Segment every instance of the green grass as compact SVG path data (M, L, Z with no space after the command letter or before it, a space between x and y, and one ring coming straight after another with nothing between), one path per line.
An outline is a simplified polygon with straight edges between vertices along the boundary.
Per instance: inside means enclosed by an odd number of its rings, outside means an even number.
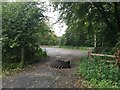
M76 50L88 50L94 47L85 47L73 46L59 46L59 48L71 49Z
M96 57L91 59L86 58L82 59L82 61L78 68L77 74L81 76L91 83L95 88L119 88L120 86L120 73L119 69L112 64L108 64L102 61L104 60L99 57Z

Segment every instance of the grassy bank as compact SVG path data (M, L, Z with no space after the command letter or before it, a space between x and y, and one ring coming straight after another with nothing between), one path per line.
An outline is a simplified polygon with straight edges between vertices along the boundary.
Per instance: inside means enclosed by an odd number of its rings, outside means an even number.
M59 46L59 48L71 49L76 50L88 50L94 48L92 47L85 47L73 46Z
M85 58L81 60L81 64L79 66L77 74L80 76L81 76L91 83L95 88L116 88L120 87L120 73L119 69L112 64L106 63L103 58L97 57L97 58L95 57L91 59Z

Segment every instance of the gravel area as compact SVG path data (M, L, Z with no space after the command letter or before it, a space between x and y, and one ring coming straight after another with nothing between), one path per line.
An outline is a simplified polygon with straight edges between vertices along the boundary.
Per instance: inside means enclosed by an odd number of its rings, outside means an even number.
M49 57L45 59L41 62L34 64L33 67L28 68L24 71L13 76L10 76L3 78L2 84L3 86L3 88L78 88L76 84L78 80L78 77L74 76L74 73L77 66L76 62L80 62L80 58L83 57L87 56L87 52L86 51L72 50L68 50L59 48L51 47L42 47L47 50L48 56ZM57 59L70 60L71 62L71 66L73 67L66 69L59 69L50 67L50 63L52 60L56 60Z

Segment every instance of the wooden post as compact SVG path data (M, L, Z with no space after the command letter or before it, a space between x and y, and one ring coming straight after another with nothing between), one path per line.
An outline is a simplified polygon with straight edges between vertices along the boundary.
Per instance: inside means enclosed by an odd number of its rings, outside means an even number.
M94 48L96 48L96 33L94 36Z
M22 47L21 50L21 61L20 64L22 68L24 61L24 47Z
M115 65L119 67L120 70L120 50L117 50L117 52L115 54L116 61Z
M91 55L92 51L93 50L89 49L88 54L88 58L89 58L93 57Z

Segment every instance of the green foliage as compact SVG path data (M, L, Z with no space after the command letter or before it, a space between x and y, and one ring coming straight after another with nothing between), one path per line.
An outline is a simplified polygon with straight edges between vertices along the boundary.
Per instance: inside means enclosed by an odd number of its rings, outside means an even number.
M58 3L54 3L54 7L60 11L60 21L64 21L67 25L68 27L64 36L62 37L61 42L60 44L63 45L80 46L86 46L93 47L95 42L94 37L95 34L97 39L96 44L97 42L97 47L102 47L107 49L103 49L105 50L108 51L112 50L113 47L119 47L118 33L120 33L120 13L117 11L120 11L120 3L118 2L114 3L101 3L95 2L97 3L81 2L78 3L74 2L69 2L71 3L66 2L62 2ZM108 48L106 48L107 46Z
M2 43L2 53L3 59L2 57L3 72L7 73L5 74L10 74L15 71L20 71L31 64L36 62L40 61L40 59L47 56L47 55L46 51L42 51L42 50L39 46L41 41L44 39L45 35L51 37L53 34L50 29L45 20L47 18L43 15L44 9L42 6L43 3L31 2L3 2L2 5ZM45 33L44 36L41 34ZM51 36L48 34L51 33ZM38 3L40 7L38 7ZM23 62L22 60L23 57Z
M107 47L101 46L103 47L96 47L94 50L95 53L105 53L110 54L114 54L116 51L111 50L114 48L112 47Z
M3 62L7 59L13 60L13 59L17 60L18 58L18 62L19 62L21 54L21 51L24 46L24 52L25 60L36 54L34 54L38 47L37 37L36 32L37 34L38 30L37 28L40 21L43 21L44 17L42 13L42 10L37 7L37 3L31 2L32 3L28 2L24 3L20 2L7 2L9 3L5 2L7 3L3 3L2 8L2 13L3 17L2 22L2 26L3 30L2 35L3 55Z
M40 38L45 38L41 40L38 40L41 46L42 45L57 45L58 43L58 38L55 34L54 31L51 31L47 32L40 34L39 35ZM45 27L48 28L49 31L51 29L47 26Z
M120 50L120 36L119 34L118 41L116 44L116 45L113 49L114 53L115 52L118 50Z
M36 53L36 56L43 57L47 57L47 53L46 50L41 50L43 49L39 48Z
M14 60L14 62L9 60L2 63L2 67L3 77L10 75L13 75L22 71L26 68L31 66L33 63L40 62L41 59L47 57L47 55L46 51L44 51L40 48L36 50L38 51L35 52L35 56L31 56L31 58L29 57L27 57L27 61L26 59L23 65L21 65L20 60L16 60L15 58L16 62Z
M102 61L105 59L97 58L96 57L91 59L86 58L82 59L82 61L79 67L79 69L78 73L83 76L86 80L90 81L94 86L95 84L95 87L104 88L113 88L120 87L120 73L118 68L111 64L106 64L105 61Z

